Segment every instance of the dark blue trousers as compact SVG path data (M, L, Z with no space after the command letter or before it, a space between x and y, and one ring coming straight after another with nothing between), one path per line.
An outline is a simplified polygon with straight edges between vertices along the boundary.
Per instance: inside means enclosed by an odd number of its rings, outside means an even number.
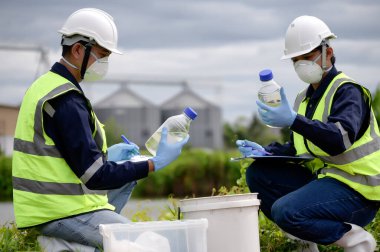
M363 227L372 221L379 207L378 202L370 201L366 199L360 194L343 183L333 178L325 178L319 179L306 168L299 164L280 162L276 162L265 160L257 160L246 170L246 175L247 183L251 192L257 192L261 202L260 208L263 213L285 231L299 238L325 245L330 244L340 239L351 227L346 223L352 223Z

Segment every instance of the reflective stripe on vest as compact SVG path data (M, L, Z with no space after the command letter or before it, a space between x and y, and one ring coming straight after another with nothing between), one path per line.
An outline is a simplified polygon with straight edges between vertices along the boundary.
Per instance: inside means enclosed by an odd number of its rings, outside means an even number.
M99 194L99 192L103 192L104 195L104 191L100 191L90 190L84 187L83 184L69 183L61 183L45 182L32 180L23 178L13 177L12 184L13 184L13 188L18 190L35 193L40 194L68 195L72 195L95 194ZM86 193L83 192L86 191Z
M319 158L313 163L309 164L309 168L319 162L317 169L321 169L320 171L322 175L331 176L347 184L364 195L367 199L380 200L380 166L380 140L378 126L371 107L370 118L370 124L363 136L354 143L350 143L347 133L339 123L336 123L337 128L341 131L343 140L346 147L348 147L346 151L338 155L334 156L329 155L309 141L298 134L294 132L294 141L298 156L308 151L305 145L306 142L313 154ZM313 116L312 120L318 120L327 123L334 95L339 86L347 82L356 83L343 74L339 74L330 84L318 105ZM305 115L308 101L306 99L306 89L297 96L294 107L300 115ZM361 87L367 98L370 99L370 92L358 84L355 84ZM324 105L323 112L321 109ZM379 189L375 189L377 186Z
M47 136L43 128L43 111L49 100L70 91L74 91L82 94L82 92L66 79L52 72L48 72L33 83L25 95L20 111L15 134L13 161L13 179L14 209L17 227L26 227L41 224L53 220L100 209L115 209L108 202L105 190L90 190L84 185L103 164L103 157L98 158L87 170L81 178L77 177L62 157L51 138ZM90 117L94 126L93 137L99 149L105 154L107 147L104 138L105 134L101 124L97 119L88 100L83 96L86 100L91 113ZM49 116L54 114L54 109L48 104L47 108Z

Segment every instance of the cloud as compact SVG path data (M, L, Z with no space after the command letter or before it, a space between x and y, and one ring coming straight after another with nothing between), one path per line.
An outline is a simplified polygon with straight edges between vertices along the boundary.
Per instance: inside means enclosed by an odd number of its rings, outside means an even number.
M283 37L290 22L299 15L314 15L325 21L338 38L333 44L337 60L337 67L365 85L373 92L379 82L378 74L380 53L379 45L380 29L377 16L380 11L380 2L368 0L358 2L354 0L320 1L312 4L308 1L294 0L283 1L269 0L250 1L246 0L208 0L180 1L164 0L108 1L94 0L90 2L47 0L41 0L31 5L28 0L0 1L1 44L26 44L41 45L49 49L49 57L52 63L60 58L60 38L57 31L71 12L83 7L94 7L103 9L113 15L119 30L119 47L126 53L122 56L112 55L108 79L114 78L180 81L187 80L192 89L210 101L222 106L224 119L230 121L242 115L250 117L256 110L255 100L258 87L258 72L264 68L271 68L274 72L276 80L285 87L289 100L293 100L298 91L307 85L298 80L290 61L280 61L283 49ZM35 52L0 51L3 62L0 68L0 80L1 88L0 103L9 103L16 104L21 101L22 95L27 87L34 79L39 69L39 54ZM180 87L166 86L150 86L132 83L131 88L157 103L161 102L180 90ZM116 89L117 85L92 84L84 88L96 101Z
M358 39L362 37L369 39L378 39L380 35L376 14L380 12L380 4L376 1L348 1L344 0L332 1L320 1L314 4L302 0L282 1L244 1L198 0L194 1L150 0L128 1L120 0L103 2L105 1L95 0L85 4L75 1L42 0L31 5L28 0L1 2L1 12L0 21L2 26L4 42L9 41L19 41L41 43L57 48L59 40L59 36L56 32L62 25L67 16L77 9L85 7L94 7L103 9L113 15L118 26L120 37L120 44L126 48L157 48L213 46L251 40L264 40L281 38L284 34L289 23L296 17L300 15L315 15L326 21L338 35L348 39Z

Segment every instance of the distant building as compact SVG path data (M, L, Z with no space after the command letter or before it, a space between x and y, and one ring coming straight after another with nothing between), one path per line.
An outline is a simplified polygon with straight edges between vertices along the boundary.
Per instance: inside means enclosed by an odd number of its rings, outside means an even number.
M113 93L109 96L98 102L93 106L97 116L102 123L113 119L124 131L123 133L133 142L142 147L144 146L145 142L150 136L160 125L160 113L159 108L144 98L140 96L124 85L120 89Z
M146 141L154 132L168 117L182 113L185 107L191 107L197 112L198 116L195 121L191 123L189 145L193 147L198 147L216 149L223 149L223 134L221 108L209 102L194 92L185 85L183 90L176 95L165 102L160 106L155 105L146 99L140 96L126 86L123 86L118 90L102 100L94 104L94 110L99 119L103 123L113 120L122 130L125 135L138 145L143 148ZM0 151L6 155L11 155L13 150L13 142L16 124L19 111L19 107L7 105L0 105Z
M189 145L193 147L198 147L214 149L223 149L223 134L221 109L207 101L201 97L184 85L184 89L176 95L168 100L158 107L136 93L126 86L124 86L109 96L98 102L94 105L94 109L98 117L102 123L113 120L120 126L125 129L125 135L138 145L143 148L146 141L155 131L168 117L182 113L185 107L191 107L197 112L198 116L195 121L191 123Z
M12 155L13 149L13 142L16 124L19 111L19 107L15 106L4 105L0 105L0 151L4 154L8 156Z
M193 147L202 147L216 149L223 149L223 136L222 121L221 108L205 100L186 86L185 86L183 90L160 106L161 114L161 123L170 116L179 114L188 106L193 108L197 112L198 116L191 124L190 129L190 136L189 144Z

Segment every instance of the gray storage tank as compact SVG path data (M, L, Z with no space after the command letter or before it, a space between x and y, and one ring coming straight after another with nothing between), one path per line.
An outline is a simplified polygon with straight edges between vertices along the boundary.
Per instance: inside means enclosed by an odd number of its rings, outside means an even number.
M124 131L124 134L132 141L142 148L152 132L153 132L160 126L160 111L158 107L150 102L146 99L138 95L125 85L122 85L121 88L102 100L98 102L94 105L94 109L97 116L102 123L113 118Z

